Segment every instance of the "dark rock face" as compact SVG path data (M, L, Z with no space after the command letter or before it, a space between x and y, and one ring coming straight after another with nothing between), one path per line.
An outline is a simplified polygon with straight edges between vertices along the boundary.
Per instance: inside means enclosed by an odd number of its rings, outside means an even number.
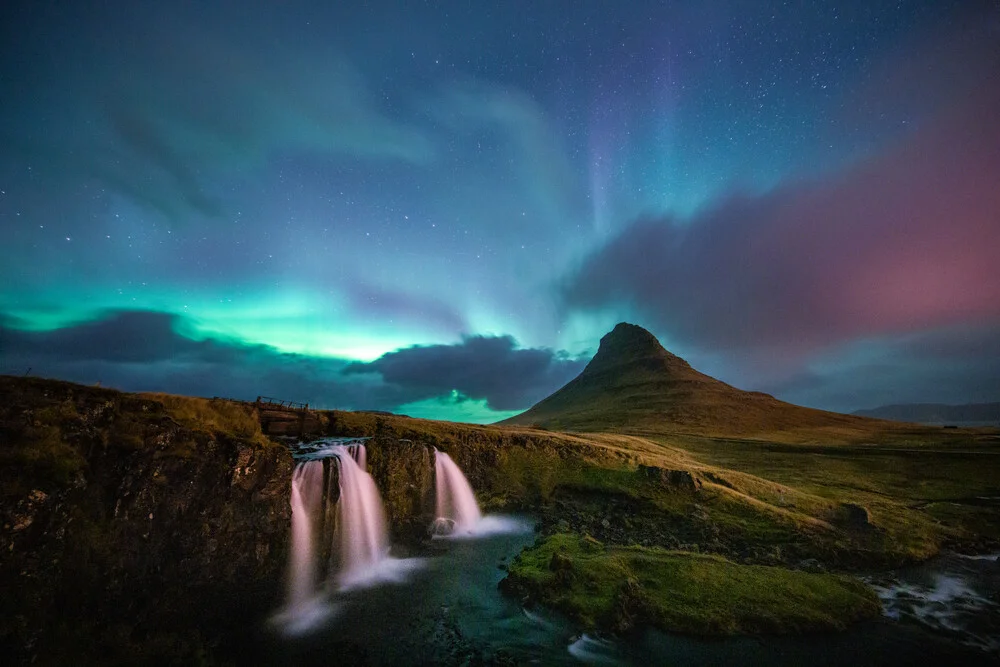
M849 529L860 530L871 530L876 527L872 524L869 512L864 506L853 503L843 503L839 506L836 518L837 522Z
M307 410L279 410L263 409L258 412L263 433L270 436L299 437L317 436L322 433L326 426L318 412Z
M187 428L170 418L157 401L110 391L61 383L0 378L0 452L6 465L0 467L0 553L0 652L18 661L44 664L119 663L193 663L206 654L224 655L234 647L221 645L222 638L240 638L280 604L287 558L290 517L289 497L292 461L285 447Z
M674 549L698 550L697 544L704 546L704 551L731 554L737 546L724 540L720 541L720 536L706 516L701 513L695 503L697 496L691 495L690 502L684 501L681 507L693 509L690 513L665 513L649 500L625 495L574 489L558 489L551 503L541 508L539 531L544 535L569 532L590 536L606 544L656 546Z
M428 528L434 520L435 498L434 460L432 449L426 445L407 439L400 439L384 434L378 434L367 445L368 467L382 495L393 539L406 543L426 537Z
M585 369L591 374L598 374L606 370L616 370L628 364L649 361L648 366L653 370L659 370L665 366L679 373L695 373L686 361L667 351L651 333L642 327L628 323L622 322L601 339L598 352Z

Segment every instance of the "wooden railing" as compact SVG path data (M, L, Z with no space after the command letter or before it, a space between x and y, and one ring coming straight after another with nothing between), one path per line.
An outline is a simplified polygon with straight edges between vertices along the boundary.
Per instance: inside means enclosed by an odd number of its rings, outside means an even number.
M256 402L257 408L304 411L308 410L308 403L304 403L282 400L270 397L258 396Z
M255 401L250 401L217 396L212 399L242 404L262 409L300 411L308 411L309 403L304 403L278 399L272 397L258 396Z

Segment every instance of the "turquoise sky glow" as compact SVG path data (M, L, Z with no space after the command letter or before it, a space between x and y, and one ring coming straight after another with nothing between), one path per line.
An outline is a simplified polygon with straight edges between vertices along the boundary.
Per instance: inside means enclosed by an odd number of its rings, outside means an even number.
M998 235L1000 16L991 2L765 3L737 1L694 3L442 3L426 8L397 3L280 3L247 12L242 3L13 3L0 17L0 372L42 374L121 387L251 397L265 393L333 408L392 410L425 417L491 422L526 408L572 378L618 320L645 325L675 352L730 383L823 408L850 410L880 402L1000 400Z

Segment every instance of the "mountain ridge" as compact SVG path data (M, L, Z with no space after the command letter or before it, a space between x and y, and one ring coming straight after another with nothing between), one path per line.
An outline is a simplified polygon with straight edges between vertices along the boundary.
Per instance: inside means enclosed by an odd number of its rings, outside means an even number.
M921 423L958 422L1000 422L1000 402L980 403L949 404L937 403L904 403L883 405L875 408L854 411L852 415Z
M598 351L581 373L563 387L522 413L497 423L504 425L529 425L553 430L604 431L610 430L643 433L665 432L738 437L784 434L783 439L810 440L815 429L834 431L839 439L856 440L889 423L858 416L828 412L786 403L762 392L744 391L694 369L687 361L665 349L652 333L637 325L621 322L602 338Z

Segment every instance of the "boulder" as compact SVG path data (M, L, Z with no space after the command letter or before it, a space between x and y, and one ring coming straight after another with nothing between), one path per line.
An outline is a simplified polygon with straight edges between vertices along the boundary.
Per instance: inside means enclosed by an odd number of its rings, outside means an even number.
M697 492L702 486L701 481L689 471L668 469L652 466L639 465L639 474L651 481L658 483L668 489L683 492Z
M847 529L858 530L873 530L875 527L871 520L870 514L866 507L855 503L841 503L837 510L836 522Z

